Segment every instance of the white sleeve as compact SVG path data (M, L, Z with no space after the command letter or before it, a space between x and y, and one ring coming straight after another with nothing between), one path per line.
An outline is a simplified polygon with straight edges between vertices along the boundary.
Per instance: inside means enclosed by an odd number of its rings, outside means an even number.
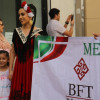
M66 29L62 24L58 23L56 24L55 25L55 29L54 27L55 31L56 31L61 34L63 34L66 30Z

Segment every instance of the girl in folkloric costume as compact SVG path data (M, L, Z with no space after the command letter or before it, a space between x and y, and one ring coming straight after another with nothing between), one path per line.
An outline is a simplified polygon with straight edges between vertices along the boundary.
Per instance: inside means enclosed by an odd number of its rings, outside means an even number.
M9 53L8 52L4 50L0 50L0 100L8 100L10 91L11 82L8 78L9 74Z
M12 40L13 44L14 45L12 45L14 49L11 53L10 64L10 71L9 78L12 79L11 89L10 96L9 100L30 100L31 92L32 75L33 63L33 58L34 42L34 36L38 37L39 33L41 34L42 30L41 29L34 26L36 18L36 9L32 4L28 5L27 5L25 1L24 1L21 6L21 8L20 8L18 13L19 15L19 21L21 22L22 26L23 27L16 28L14 31ZM14 73L13 71L13 67L12 69L13 63L13 61L15 57L16 55L16 59L14 69ZM32 25L32 19L34 20Z

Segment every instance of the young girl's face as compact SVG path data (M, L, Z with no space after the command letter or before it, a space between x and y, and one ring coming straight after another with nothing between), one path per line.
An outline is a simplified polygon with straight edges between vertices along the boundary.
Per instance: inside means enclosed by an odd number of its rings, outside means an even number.
M1 53L3 54L0 54L0 67L4 67L7 66L8 60L9 60L5 53Z

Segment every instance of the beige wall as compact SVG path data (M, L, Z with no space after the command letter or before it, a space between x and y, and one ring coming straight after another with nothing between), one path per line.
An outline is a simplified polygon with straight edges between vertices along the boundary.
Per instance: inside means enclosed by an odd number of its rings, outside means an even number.
M85 0L85 32L86 36L94 36L91 34L96 33L100 33L100 0Z
M51 0L51 8L56 8L60 9L60 13L61 19L60 17L60 22L64 25L65 22L68 16L68 15L73 14L75 15L75 0ZM75 25L74 28L73 36L75 36ZM68 28L69 30L69 27Z

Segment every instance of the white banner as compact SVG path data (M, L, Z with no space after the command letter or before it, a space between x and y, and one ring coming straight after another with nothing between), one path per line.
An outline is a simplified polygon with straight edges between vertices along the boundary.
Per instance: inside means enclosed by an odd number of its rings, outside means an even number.
M65 38L69 40L67 41L62 41L64 42L58 41L57 40L56 36L53 41L38 40L38 48L39 58L33 64L33 74L32 85L31 100L100 100L100 38L97 40L91 37L76 37ZM52 47L43 55L41 57L41 50L40 52L41 46L41 44L51 44ZM59 37L59 40L62 40L62 38L60 39Z

